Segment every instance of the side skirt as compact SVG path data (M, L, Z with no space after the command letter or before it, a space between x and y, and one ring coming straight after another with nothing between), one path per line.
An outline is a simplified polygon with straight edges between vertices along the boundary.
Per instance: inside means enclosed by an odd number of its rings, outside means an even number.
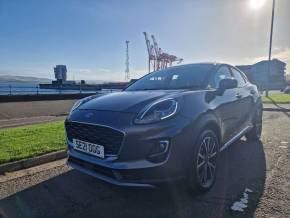
M246 127L233 137L220 148L220 152L224 150L231 145L231 144L244 135L254 127L252 126L248 126Z

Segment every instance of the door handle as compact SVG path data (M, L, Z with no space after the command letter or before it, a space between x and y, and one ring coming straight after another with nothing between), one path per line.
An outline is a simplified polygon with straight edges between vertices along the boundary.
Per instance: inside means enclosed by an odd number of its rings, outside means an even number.
M237 93L236 96L237 98L241 98L243 96L239 93Z

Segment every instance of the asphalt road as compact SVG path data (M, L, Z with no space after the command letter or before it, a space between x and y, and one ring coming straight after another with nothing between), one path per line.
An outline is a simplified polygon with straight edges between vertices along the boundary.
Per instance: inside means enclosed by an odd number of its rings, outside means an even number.
M249 143L242 139L234 144L222 153L220 161L220 168L215 185L208 193L201 195L193 195L189 193L179 184L160 189L142 189L120 188L103 183L91 177L70 169L64 164L64 160L54 162L26 170L13 173L0 177L0 218L13 217L107 217L200 217L290 217L290 113L276 112L265 112L263 121L264 127L262 141ZM234 211L230 208L244 197L246 188L250 190L246 191L247 199L243 201L247 208L243 208L244 212Z

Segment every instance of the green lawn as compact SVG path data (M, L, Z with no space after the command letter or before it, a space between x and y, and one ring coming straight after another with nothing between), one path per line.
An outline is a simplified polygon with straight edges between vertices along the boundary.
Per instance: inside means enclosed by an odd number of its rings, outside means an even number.
M64 121L57 121L43 124L27 125L29 126L20 127L5 129L0 130L0 164L3 163L22 159L35 156L54 151L65 149L66 145L65 138L64 125Z
M263 103L275 103L284 104L289 103L290 105L290 94L277 93L271 94L270 92L269 97L264 96L262 97Z

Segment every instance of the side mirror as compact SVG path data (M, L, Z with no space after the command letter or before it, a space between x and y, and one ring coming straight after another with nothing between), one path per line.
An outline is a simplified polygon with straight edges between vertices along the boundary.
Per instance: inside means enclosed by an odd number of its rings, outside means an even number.
M228 89L238 88L237 87L238 83L236 79L232 78L224 78L226 79L222 79L219 83L219 87L218 89L223 92L224 91Z

